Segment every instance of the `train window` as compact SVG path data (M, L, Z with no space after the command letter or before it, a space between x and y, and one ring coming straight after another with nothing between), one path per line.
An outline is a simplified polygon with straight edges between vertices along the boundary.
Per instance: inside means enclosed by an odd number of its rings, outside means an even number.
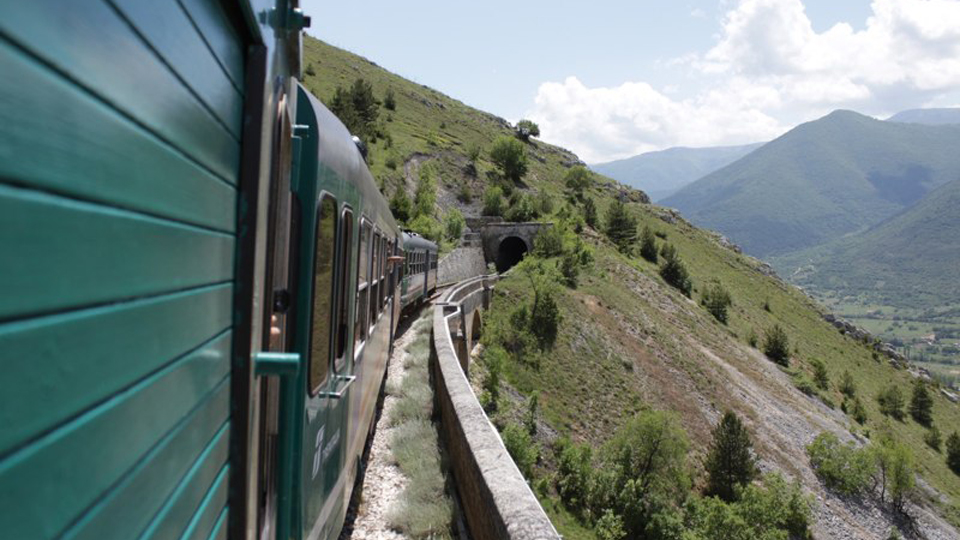
M378 305L379 275L380 246L381 238L379 233L375 233L373 245L373 261L371 275L371 283L372 281L369 309L370 313L369 324L371 330L377 321Z
M337 313L339 314L337 321L335 356L335 370L340 371L345 358L349 319L349 304L347 300L349 292L348 287L349 281L348 277L352 256L352 234L353 214L350 209L343 209L341 221L339 264L339 282L337 299L338 305Z
M334 314L332 310L335 250L337 211L337 203L332 197L324 196L319 203L316 230L316 247L314 257L314 282L311 321L310 344L309 379L311 394L315 394L327 378L329 368L331 347L331 320Z
M360 343L366 339L366 329L367 301L369 285L368 283L369 273L369 247L372 228L369 223L364 220L361 226L361 231L358 262L357 295L355 311L355 321L354 332L355 342Z
M383 238L381 245L381 256L380 275L381 282L379 300L379 307L381 312L383 311L385 304L385 300L387 292L386 271L386 265L387 247L388 243L386 238Z

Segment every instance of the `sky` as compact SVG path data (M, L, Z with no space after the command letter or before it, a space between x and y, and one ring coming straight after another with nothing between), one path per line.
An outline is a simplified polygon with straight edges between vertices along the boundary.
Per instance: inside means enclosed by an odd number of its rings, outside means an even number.
M882 118L909 108L960 106L960 0L636 0L577 2L562 0L487 0L483 2L369 0L365 2L303 0L303 8L313 19L308 34L363 56L389 70L513 122L525 117L539 123L542 140L570 149L591 164L675 146L695 147L740 144L770 140L798 125L842 108Z

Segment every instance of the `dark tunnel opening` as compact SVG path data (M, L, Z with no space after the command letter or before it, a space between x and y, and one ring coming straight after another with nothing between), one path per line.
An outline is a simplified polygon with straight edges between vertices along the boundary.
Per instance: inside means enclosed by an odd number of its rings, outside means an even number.
M528 250L526 243L520 238L512 236L502 240L499 246L495 263L497 271L501 273L507 271L521 261Z

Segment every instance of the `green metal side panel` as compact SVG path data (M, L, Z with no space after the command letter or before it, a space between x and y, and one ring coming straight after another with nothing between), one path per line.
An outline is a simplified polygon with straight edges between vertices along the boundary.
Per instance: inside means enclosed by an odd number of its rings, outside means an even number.
M14 9L6 9L0 20L0 31L24 48L132 118L137 120L224 179L235 182L239 152L238 140L217 119L121 16L103 0L36 0L28 2L17 2Z
M102 303L114 299L157 294L232 280L235 237L120 210L29 190L0 185L0 245L18 246L15 257L6 257L0 265L0 319L16 315L35 314Z
M239 173L245 45L219 0L144 2L133 0L37 0L3 3L0 9L0 240L6 255L0 258L0 479L0 536L12 538L224 538L229 520L227 500L231 426L230 386Z
M0 126L16 126L16 129L0 129L0 178L15 179L25 185L82 199L94 201L231 233L235 230L236 215L233 186L204 169L136 123L34 60L27 54L0 40L0 90L7 105L0 107Z

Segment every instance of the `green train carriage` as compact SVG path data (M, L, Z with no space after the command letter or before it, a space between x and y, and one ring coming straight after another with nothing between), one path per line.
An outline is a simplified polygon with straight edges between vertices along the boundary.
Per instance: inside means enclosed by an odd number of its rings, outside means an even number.
M147 2L133 0L3 1L0 5L0 238L0 363L0 530L9 538L333 538L339 533L400 310L398 297L400 234L344 127L295 82L300 69L300 27L308 22L294 2L190 0Z

